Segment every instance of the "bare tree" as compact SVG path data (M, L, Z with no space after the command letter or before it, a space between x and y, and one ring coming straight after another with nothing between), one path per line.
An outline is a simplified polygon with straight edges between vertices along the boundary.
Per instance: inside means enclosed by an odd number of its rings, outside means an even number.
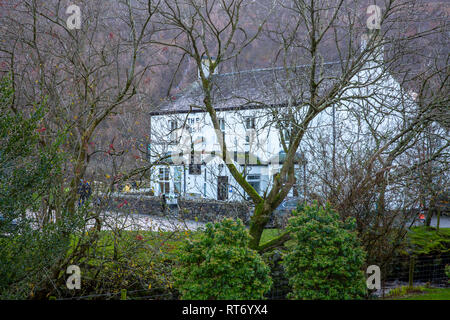
M389 84L384 84L377 90L368 90L372 86L377 86L385 80L390 66L400 59L400 52L390 55L382 50L394 41L408 42L409 37L401 36L401 26L397 22L400 15L409 13L411 1L386 1L377 19L381 27L373 29L365 39L361 48L361 36L367 33L367 6L354 1L295 1L271 2L268 8L278 7L277 14L261 17L252 35L247 34L248 28L241 26L241 12L257 5L241 1L162 1L154 4L154 23L159 26L156 32L164 32L165 38L153 38L153 43L176 48L195 61L199 70L204 98L203 105L193 107L206 111L211 118L217 137L221 142L219 121L215 107L215 90L220 90L220 85L213 81L215 70L233 59L237 61L242 50L261 35L261 29L268 38L279 44L276 59L281 65L283 70L276 85L282 86L284 96L276 108L270 108L262 101L246 101L263 106L272 119L270 124L279 129L283 140L289 140L289 144L283 142L286 158L270 189L261 197L233 163L226 163L231 174L248 195L256 207L250 223L251 248L263 250L279 245L290 237L286 233L264 245L260 244L261 234L273 210L281 203L295 183L294 163L296 154L311 125L333 107L342 106L348 109L350 103L375 105L386 104L393 97L385 94ZM380 145L366 165L370 172L374 167L372 162L389 149L392 154L399 155L414 137L416 130L421 131L424 124L426 111L407 121L408 125L391 137L386 144ZM390 167L394 157L390 156L383 167L369 175L372 182ZM202 60L205 56L210 60L208 74L202 71ZM228 147L224 141L221 146L224 159L232 156ZM405 108L404 103L397 101L391 108ZM219 15L223 18L219 21L215 17Z

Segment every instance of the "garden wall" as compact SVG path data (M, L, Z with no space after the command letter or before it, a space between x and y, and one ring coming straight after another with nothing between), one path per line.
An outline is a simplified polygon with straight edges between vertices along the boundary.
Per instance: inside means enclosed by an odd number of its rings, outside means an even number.
M210 222L219 221L226 217L235 218L240 218L245 224L249 223L251 209L245 203L237 202L226 202L203 199L192 200L178 199L179 210L176 206L167 206L166 211L163 210L161 199L157 197L134 195L122 195L117 197L113 197L107 204L107 210L114 211L160 216L166 216L177 217L186 220L197 220L201 222Z

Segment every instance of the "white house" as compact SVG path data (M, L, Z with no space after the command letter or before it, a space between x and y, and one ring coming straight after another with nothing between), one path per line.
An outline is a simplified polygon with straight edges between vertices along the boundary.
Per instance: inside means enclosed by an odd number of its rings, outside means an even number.
M158 195L162 193L174 193L220 200L241 200L245 195L241 187L236 183L225 165L225 161L232 161L241 172L245 172L246 179L261 194L270 187L272 176L279 170L284 158L279 132L273 125L267 123L267 110L261 104L241 103L249 98L252 86L256 87L264 81L271 83L276 72L282 70L270 69L262 69L233 73L213 75L214 81L220 82L220 99L216 107L222 133L231 157L224 160L221 152L220 143L215 132L209 114L192 105L200 105L201 90L199 82L195 82L187 89L171 101L163 103L158 111L151 114L151 133L150 156L152 161L163 158L153 171L152 186ZM296 160L297 168L301 163L300 153ZM240 91L248 95L244 98L239 98ZM255 90L253 98L261 93ZM228 90L227 96L222 95ZM179 157L180 152L185 157ZM258 102L262 102L258 95Z
M233 161L260 195L270 188L274 174L280 169L284 156L281 135L285 134L284 139L289 140L289 121L280 129L284 117L295 104L292 100L301 101L302 96L308 93L303 79L307 66L297 66L288 73L282 68L271 68L212 75L214 104L227 147L232 154L231 159L223 159L220 146L209 115L202 107L203 94L200 81L194 82L179 94L163 102L158 110L150 114L150 133L149 157L151 162L157 162L153 169L151 183L156 195L174 193L218 200L240 200L247 197L229 172L223 161ZM306 180L304 166L308 163L314 167L314 156L308 146L319 138L339 130L342 139L352 141L358 147L358 138L370 131L370 123L362 123L358 117L362 114L368 116L381 132L387 134L399 119L393 107L389 118L380 109L403 103L404 108L414 108L411 98L404 99L405 94L398 82L383 70L382 51L355 76L334 107L319 115L312 123L298 151L295 163L297 175L297 188L291 191L290 196L301 194ZM329 80L339 78L340 63L324 63ZM345 151L345 141L335 142L332 152ZM297 108L293 117L301 117L304 108ZM361 140L361 148L370 140ZM316 170L329 170L322 167Z

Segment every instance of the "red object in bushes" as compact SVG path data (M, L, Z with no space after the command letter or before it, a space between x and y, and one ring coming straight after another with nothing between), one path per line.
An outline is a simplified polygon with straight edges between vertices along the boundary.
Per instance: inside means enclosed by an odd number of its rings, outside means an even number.
M124 200L123 202L118 205L118 208L124 207L123 206L128 204L127 200Z

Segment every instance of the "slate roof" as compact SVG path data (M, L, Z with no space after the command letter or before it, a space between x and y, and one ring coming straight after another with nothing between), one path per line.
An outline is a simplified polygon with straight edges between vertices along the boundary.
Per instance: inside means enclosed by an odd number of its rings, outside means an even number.
M309 75L309 65L307 66L297 66L292 68L286 69L282 67L250 70L230 73L216 74L212 76L212 96L216 111L235 109L260 108L264 106L276 106L288 102L289 97L294 96L301 100L303 96L308 95L307 86ZM203 93L200 81L198 80L191 84L181 92L163 101L159 106L158 110L151 113L151 115L191 112L203 112L204 110L197 108L203 106ZM326 79L333 80L339 77L340 67L340 62L329 62L324 64L324 70L317 70L325 75ZM322 89L326 88L327 81L324 81ZM290 90L295 91L293 96Z

